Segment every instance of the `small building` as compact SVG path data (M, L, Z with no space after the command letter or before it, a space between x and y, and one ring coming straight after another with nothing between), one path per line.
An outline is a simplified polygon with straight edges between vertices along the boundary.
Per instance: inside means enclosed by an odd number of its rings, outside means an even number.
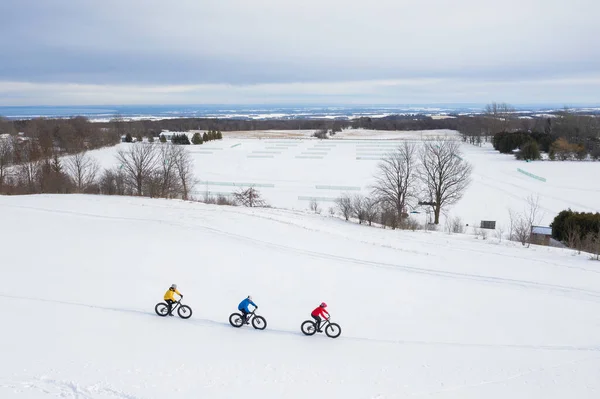
M480 224L480 228L482 229L486 229L495 230L496 225L496 221L481 220Z
M539 245L546 245L546 246L550 245L552 238L552 228L544 226L531 226L531 243Z

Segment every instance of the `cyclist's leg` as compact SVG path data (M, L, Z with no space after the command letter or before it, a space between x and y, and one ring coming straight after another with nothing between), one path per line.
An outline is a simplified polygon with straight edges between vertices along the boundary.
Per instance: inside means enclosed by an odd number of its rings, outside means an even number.
M312 316L315 321L316 328L319 333L321 331L320 324L321 324L321 320L320 316Z
M248 324L247 319L247 317L248 313L246 309L239 309L242 314L242 318L243 322L244 323Z
M166 302L168 306L168 314L171 315L172 310L172 306L174 302L172 300L168 299L167 301L166 299Z

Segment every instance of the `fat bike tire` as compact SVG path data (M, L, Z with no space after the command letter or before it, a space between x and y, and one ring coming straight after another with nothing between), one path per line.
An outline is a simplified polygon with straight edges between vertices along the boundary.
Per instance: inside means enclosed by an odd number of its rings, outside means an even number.
M267 323L264 317L260 316L255 316L252 320L252 325L255 329L259 330L263 330L266 328L267 324Z
M168 306L166 303L162 302L156 304L155 309L156 314L159 316L164 317L168 315Z
M341 334L341 328L338 324L334 323L329 323L325 328L325 332L328 337L332 338L336 338L340 336Z
M317 330L316 331L316 326L314 322L309 320L305 320L301 325L301 329L302 333L308 336L311 336L315 334Z
M192 315L192 310L189 306L185 305L181 305L177 310L178 315L183 319L187 319L191 317Z
M237 313L232 313L229 318L229 323L234 327L238 328L242 327L244 323L242 314Z

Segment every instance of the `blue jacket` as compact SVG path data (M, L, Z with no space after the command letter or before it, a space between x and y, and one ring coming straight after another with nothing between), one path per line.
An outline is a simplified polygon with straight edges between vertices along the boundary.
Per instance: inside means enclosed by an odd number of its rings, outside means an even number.
M245 298L238 306L238 310L242 310L243 308L246 312L250 313L249 309L249 305L253 305L256 309L257 305L255 303L250 300L251 299Z

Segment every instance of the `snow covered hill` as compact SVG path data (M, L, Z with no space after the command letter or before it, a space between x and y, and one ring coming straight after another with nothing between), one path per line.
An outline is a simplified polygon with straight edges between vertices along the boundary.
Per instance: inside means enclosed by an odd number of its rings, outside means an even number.
M321 398L382 399L420 397L449 398L598 398L600 386L600 265L570 251L541 247L524 248L516 244L441 233L392 231L365 227L332 218L291 211L220 207L188 202L117 197L44 196L0 197L1 246L0 279L1 333L0 398L65 398ZM300 324L320 301L327 301L334 320L342 326L342 336L334 340L321 335L306 338L299 331ZM226 322L240 300L251 293L268 323L267 330L235 329ZM153 308L169 285L176 282L195 314L189 319L156 317Z

